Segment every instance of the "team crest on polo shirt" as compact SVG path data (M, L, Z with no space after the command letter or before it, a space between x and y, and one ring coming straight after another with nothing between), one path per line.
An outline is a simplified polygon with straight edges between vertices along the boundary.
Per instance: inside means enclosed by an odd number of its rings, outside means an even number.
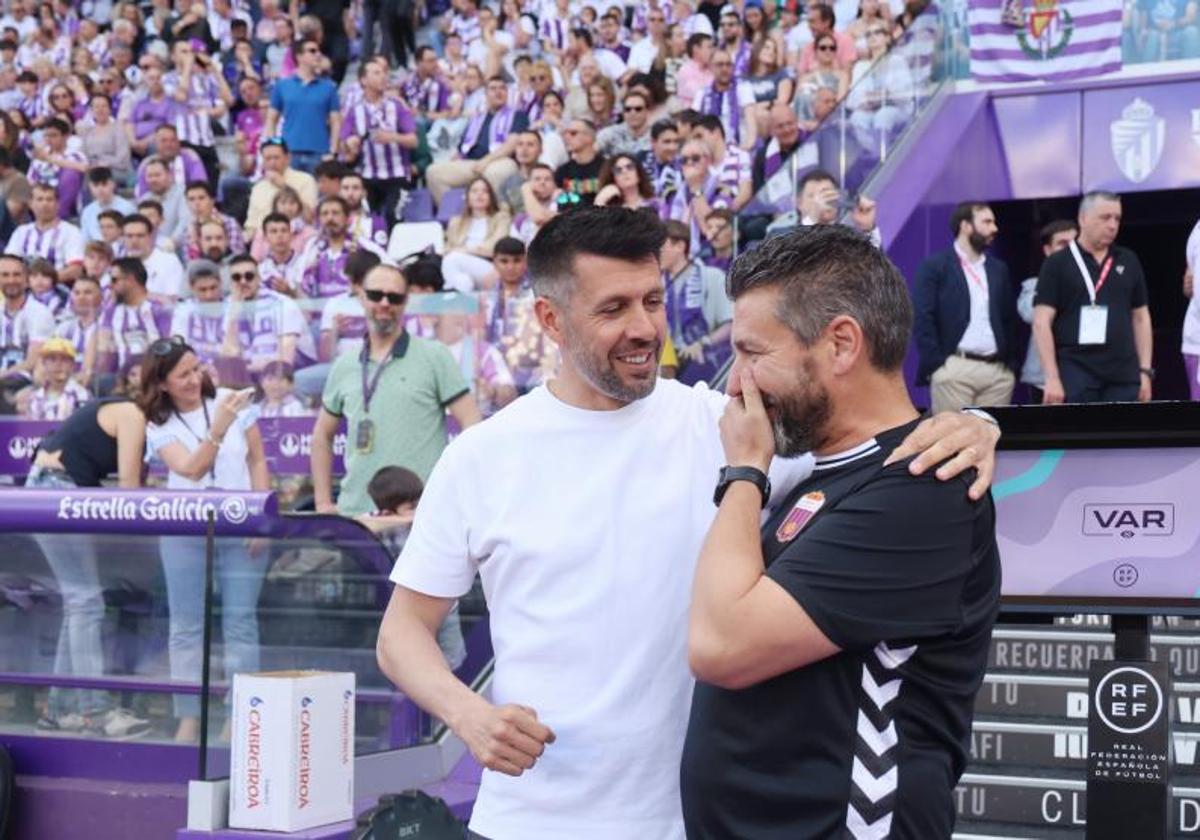
M825 503L826 498L822 491L813 491L806 494L799 499L777 529L775 535L777 541L781 543L789 542L798 535Z

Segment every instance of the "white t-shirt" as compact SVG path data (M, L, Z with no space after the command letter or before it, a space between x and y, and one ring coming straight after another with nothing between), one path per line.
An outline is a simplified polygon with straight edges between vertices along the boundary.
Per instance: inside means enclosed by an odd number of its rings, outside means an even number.
M5 370L24 361L31 345L39 345L53 334L54 326L54 318L50 310L27 293L22 307L14 313L10 314L4 304L0 302L0 370Z
M150 256L142 260L147 273L147 291L152 295L179 299L185 296L187 289L186 276L181 262L174 254L155 247Z
M257 421L258 407L251 406L241 412L224 437L212 467L198 482L188 479L170 470L167 483L168 489L196 489L219 488L225 490L252 490L247 455L249 451L245 433ZM173 442L179 442L189 453L198 448L208 435L211 422L215 417L217 403L228 393L230 389L218 389L216 398L209 398L203 407L181 414L173 412L164 424L147 423L147 451L158 455L162 448Z
M337 339L335 355L360 352L366 330L366 316L360 298L352 292L347 293L330 298L323 308L320 323L320 331L323 333L327 331L335 333ZM342 333L336 333L336 319L339 315L344 316Z
M1183 341L1182 352L1190 354L1200 354L1200 294L1196 289L1198 277L1200 273L1200 222L1196 223L1187 241L1186 252L1187 267L1192 272L1193 280L1193 294L1186 311L1183 327Z
M711 496L723 455L717 424L727 398L700 385L691 389L672 380L660 380L651 395L616 411L588 411L564 404L543 385L452 441L429 477L410 537L392 573L393 582L435 597L458 598L468 591L478 571L489 607L495 658L492 699L497 704L516 703L532 707L557 736L533 769L516 778L485 770L470 827L493 840L608 840L615 837L683 840L678 777L693 683L687 663L687 623L694 566L715 511ZM777 500L812 470L807 456L773 466Z

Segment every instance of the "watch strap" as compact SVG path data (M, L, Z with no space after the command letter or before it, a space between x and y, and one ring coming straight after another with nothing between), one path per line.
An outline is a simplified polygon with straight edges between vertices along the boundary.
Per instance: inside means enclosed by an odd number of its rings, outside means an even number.
M716 488L714 494L714 504L719 506L730 484L736 481L748 481L759 488L762 498L762 507L766 507L770 497L771 487L768 475L758 468L747 466L723 466L720 471Z

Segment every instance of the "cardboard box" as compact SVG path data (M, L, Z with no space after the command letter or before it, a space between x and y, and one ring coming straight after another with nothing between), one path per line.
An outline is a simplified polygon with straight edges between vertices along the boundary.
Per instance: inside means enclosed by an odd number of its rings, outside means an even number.
M281 671L233 676L229 827L291 832L353 818L355 687L355 674L308 671Z

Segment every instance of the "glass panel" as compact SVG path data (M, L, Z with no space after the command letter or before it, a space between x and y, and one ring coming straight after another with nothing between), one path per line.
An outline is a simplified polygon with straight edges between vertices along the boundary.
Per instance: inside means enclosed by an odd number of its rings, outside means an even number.
M437 725L395 690L375 665L375 643L379 622L392 589L387 577L405 529L378 537L359 523L332 515L261 515L263 529L279 536L256 538L222 536L214 540L210 646L204 647L206 540L198 536L145 535L146 521L131 521L127 533L0 533L0 736L95 743L122 742L123 749L146 750L158 781L196 778L200 772L201 713L208 717L204 774L211 778L228 775L229 717L226 698L232 673L257 670L314 669L354 672L357 680L356 754L414 746L437 735ZM484 672L491 657L483 598L476 587L453 611L439 640L460 677L470 685ZM77 775L116 779L146 771L134 762L117 762L101 748L93 767L76 768ZM202 668L207 660L211 690L202 698Z

